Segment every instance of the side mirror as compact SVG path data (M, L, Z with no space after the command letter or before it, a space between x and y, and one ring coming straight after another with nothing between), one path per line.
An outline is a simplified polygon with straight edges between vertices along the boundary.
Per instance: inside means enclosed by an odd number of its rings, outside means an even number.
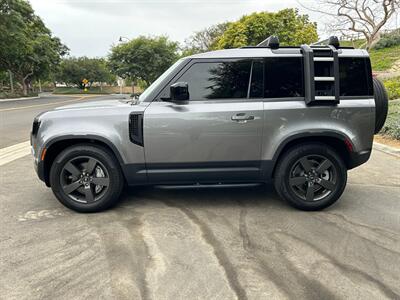
M172 84L170 87L170 97L171 101L185 101L189 100L189 94L188 83L186 82L179 82Z

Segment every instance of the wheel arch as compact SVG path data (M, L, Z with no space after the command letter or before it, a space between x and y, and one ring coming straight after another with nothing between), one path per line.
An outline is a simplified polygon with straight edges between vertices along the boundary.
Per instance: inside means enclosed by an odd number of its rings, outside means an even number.
M343 160L347 168L350 169L352 168L352 152L354 148L353 144L350 138L345 135L346 134L330 131L328 132L308 133L301 133L295 134L285 139L279 146L273 158L272 163L271 177L274 177L275 172L276 168L278 162L287 151L289 149L296 145L306 143L322 143L330 146L335 149Z
M85 143L95 145L102 147L106 149L116 158L120 165L123 165L123 160L119 152L115 146L110 141L103 137L99 136L91 135L86 135L78 136L76 135L70 136L62 136L52 139L46 143L42 150L46 149L45 157L41 167L42 177L46 185L50 187L50 169L55 159L60 152L68 147L79 144Z

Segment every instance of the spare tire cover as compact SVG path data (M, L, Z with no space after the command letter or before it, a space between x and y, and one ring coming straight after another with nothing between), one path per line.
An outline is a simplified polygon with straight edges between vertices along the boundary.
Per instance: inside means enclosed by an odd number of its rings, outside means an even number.
M388 112L388 96L384 86L382 82L375 78L373 78L374 97L375 103L375 134L379 132L382 128L386 120L386 119Z

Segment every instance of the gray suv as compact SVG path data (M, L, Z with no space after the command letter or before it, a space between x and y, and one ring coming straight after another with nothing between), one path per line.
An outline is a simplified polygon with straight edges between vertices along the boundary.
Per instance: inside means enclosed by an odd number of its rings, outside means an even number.
M370 157L374 134L380 130L386 118L387 108L387 95L381 83L373 78L368 53L364 50L340 46L336 38L331 38L328 45L303 45L299 47L281 47L276 37L271 37L257 46L208 52L180 59L161 76L137 99L130 101L112 100L69 105L41 114L34 119L31 140L34 162L39 178L49 186L62 204L78 212L94 212L108 208L117 202L124 185L163 185L200 187L204 186L243 185L273 182L279 196L295 207L304 210L320 210L332 204L343 194L347 178L347 171L366 162Z

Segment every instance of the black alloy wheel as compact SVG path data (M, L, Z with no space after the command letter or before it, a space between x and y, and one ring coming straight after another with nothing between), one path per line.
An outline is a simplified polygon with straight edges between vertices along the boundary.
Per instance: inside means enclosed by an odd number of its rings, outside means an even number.
M302 210L321 210L335 203L342 194L346 185L347 179L347 168L341 156L330 146L322 143L315 142L313 143L305 143L294 146L287 150L279 159L274 175L274 182L275 188L279 196L284 199L292 206Z
M61 203L69 208L79 212L96 212L104 210L116 204L122 191L125 182L121 170L119 163L111 151L101 146L88 144L79 144L70 147L62 151L55 159L51 167L50 174L50 185L56 197Z
M336 184L337 172L331 161L327 158L320 155L308 155L299 159L293 166L290 172L289 184L292 192L305 201L317 201L324 198L334 191Z
M101 162L92 157L84 156L80 156L70 160L64 165L60 174L60 180L63 191L67 195L74 201L82 203L89 203L97 201L107 192L108 187L110 184L110 179L107 170Z

